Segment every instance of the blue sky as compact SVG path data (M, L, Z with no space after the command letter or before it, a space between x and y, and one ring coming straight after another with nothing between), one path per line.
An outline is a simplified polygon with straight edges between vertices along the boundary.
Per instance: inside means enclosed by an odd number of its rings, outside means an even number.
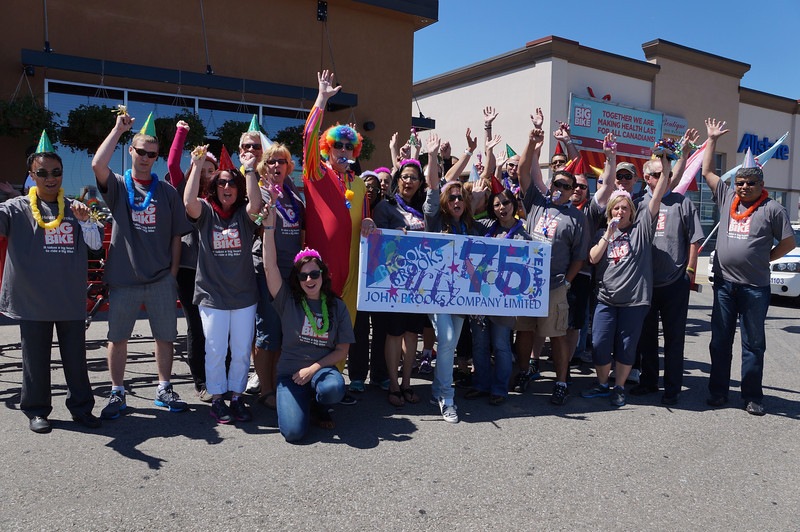
M718 1L657 3L623 0L557 2L529 0L500 0L495 2L471 0L439 0L439 22L416 32L414 56L414 81L421 80L522 47L528 42L551 35L577 41L586 46L636 59L645 60L641 44L658 38L749 64L751 68L742 79L741 86L800 100L800 0L774 0L770 2Z

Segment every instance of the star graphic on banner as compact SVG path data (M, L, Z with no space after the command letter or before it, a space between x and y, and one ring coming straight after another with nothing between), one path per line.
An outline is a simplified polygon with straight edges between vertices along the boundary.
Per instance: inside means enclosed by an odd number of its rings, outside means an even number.
M395 297L398 295L398 288L393 286L391 288L387 290L390 296Z
M418 293L421 295L424 295L425 291L425 289L421 287L418 289Z
M486 265L484 264L480 264L476 269L476 271L482 274L483 273L486 271Z
M450 265L452 266L447 267L451 270L451 273L455 273L458 271L459 267L459 266L454 263Z
M522 294L518 294L516 297L516 298L520 303L523 299Z
M505 296L509 295L510 291L510 288L507 286L505 286L502 290L502 294Z
M425 237L423 237L420 242L420 247L424 247L423 248L430 245L430 241Z
M517 247L509 245L507 249L508 249L507 255L510 256L517 256Z

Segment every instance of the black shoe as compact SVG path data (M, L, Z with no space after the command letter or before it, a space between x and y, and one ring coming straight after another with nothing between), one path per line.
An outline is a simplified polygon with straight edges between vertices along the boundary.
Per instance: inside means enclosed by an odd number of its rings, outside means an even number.
M664 394L661 399L661 403L664 405L669 406L676 405L678 402L678 396L676 395L670 395ZM632 389L630 393L633 393Z
M475 399L485 397L490 397L490 392L478 390L473 388L467 391L464 395L465 399Z
M95 429L101 427L102 424L100 420L90 412L83 412L79 413L72 413L72 420L88 428Z
M555 384L553 390L550 400L551 404L555 405L560 406L564 405L567 399L568 395L568 387L557 384Z
M29 420L29 427L33 432L40 433L49 433L51 430L51 425L49 421L46 417L35 416Z
M242 396L240 396L236 399L231 399L230 404L229 411L236 421L242 421L247 422L252 420L252 415L249 409Z
M755 401L747 401L745 406L745 410L750 414L758 416L762 416L766 414L765 413L763 406L759 403Z
M343 405L348 405L346 406L354 405L357 403L357 399L351 395L347 393L345 393L339 403Z
M716 407L722 407L728 402L728 398L724 396L712 396L707 399L706 402L709 406Z
M649 385L640 383L630 388L629 393L634 396L641 396L649 394L658 392L659 390L658 385Z

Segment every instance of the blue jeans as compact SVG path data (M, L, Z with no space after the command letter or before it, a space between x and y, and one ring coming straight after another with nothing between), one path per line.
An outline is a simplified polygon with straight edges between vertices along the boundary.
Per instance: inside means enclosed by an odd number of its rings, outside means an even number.
M481 325L475 318L470 318L470 325L472 334L473 360L474 373L473 378L473 388L483 392L488 392L492 395L507 396L509 380L512 372L513 358L511 344L511 329L494 323L488 318L484 318L485 327ZM493 351L495 361L492 369L491 357Z
M279 428L281 433L288 442L293 442L302 439L308 431L310 420L311 398L321 405L329 405L338 403L344 395L345 391L344 379L334 366L321 369L314 375L309 383L304 385L298 385L292 379L292 375L282 374L277 376L276 405Z
M709 391L712 397L728 397L730 382L732 351L737 319L741 327L742 361L741 395L744 400L761 402L763 398L762 383L764 355L766 347L765 331L764 326L770 300L770 286L756 287L729 282L718 275L714 279L714 298L711 321L712 335L709 347L711 362L711 371L709 383Z
M434 399L447 399L452 400L454 396L454 391L452 387L454 354L464 321L464 317L460 315L440 314L431 314L430 318L436 334L438 345L436 362L432 387L432 392Z
M636 349L639 339L643 323L648 307L640 305L639 306L623 307L610 306L598 301L595 311L592 329L593 351L593 363L597 366L603 366L610 363L612 359L612 351L617 364L632 365L636 357Z

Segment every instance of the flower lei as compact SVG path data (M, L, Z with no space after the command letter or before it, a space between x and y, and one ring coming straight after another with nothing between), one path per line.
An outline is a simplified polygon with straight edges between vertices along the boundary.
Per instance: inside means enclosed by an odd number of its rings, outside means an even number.
M42 218L38 205L37 198L37 186L32 186L29 191L28 196L30 203L32 214L39 227L46 229L53 229L59 226L63 219L65 210L64 193L64 189L60 188L57 196L58 210L58 215L55 220L45 223Z
M131 170L127 169L124 176L126 187L128 194L128 201L131 208L136 211L144 211L149 206L158 183L158 177L155 173L151 173L151 184L143 202L139 205L134 204L134 186L133 186Z
M737 194L732 202L730 214L734 220L739 221L748 217L752 214L757 207L767 199L768 195L767 191L763 188L760 198L746 210L742 214L737 214L737 208L740 202L740 198Z
M522 220L518 219L516 224L511 228L509 229L507 233L503 238L508 239L512 239L513 235L518 229L522 227ZM488 237L495 237L498 233L501 226L499 221L496 221L492 226L485 236Z
M291 201L292 207L295 214L295 217L290 217L280 201L275 202L276 206L282 217L285 220L289 223L293 224L298 222L300 215L299 207L294 196L291 191L289 187L284 183L283 185L284 197L288 197Z
M305 296L301 301L302 307L315 335L320 336L328 332L329 328L329 318L327 306L327 299L324 293L321 296L322 313L323 323L322 329L319 329L316 324L316 319L309 307L307 302L307 298Z
M423 219L423 215L418 211L412 207L406 204L402 197L399 193L395 193L395 198L399 206L404 210L419 219Z
M221 206L214 201L209 198L207 201L215 212L223 219L230 219L233 215L235 211L231 210L227 212L224 211Z

